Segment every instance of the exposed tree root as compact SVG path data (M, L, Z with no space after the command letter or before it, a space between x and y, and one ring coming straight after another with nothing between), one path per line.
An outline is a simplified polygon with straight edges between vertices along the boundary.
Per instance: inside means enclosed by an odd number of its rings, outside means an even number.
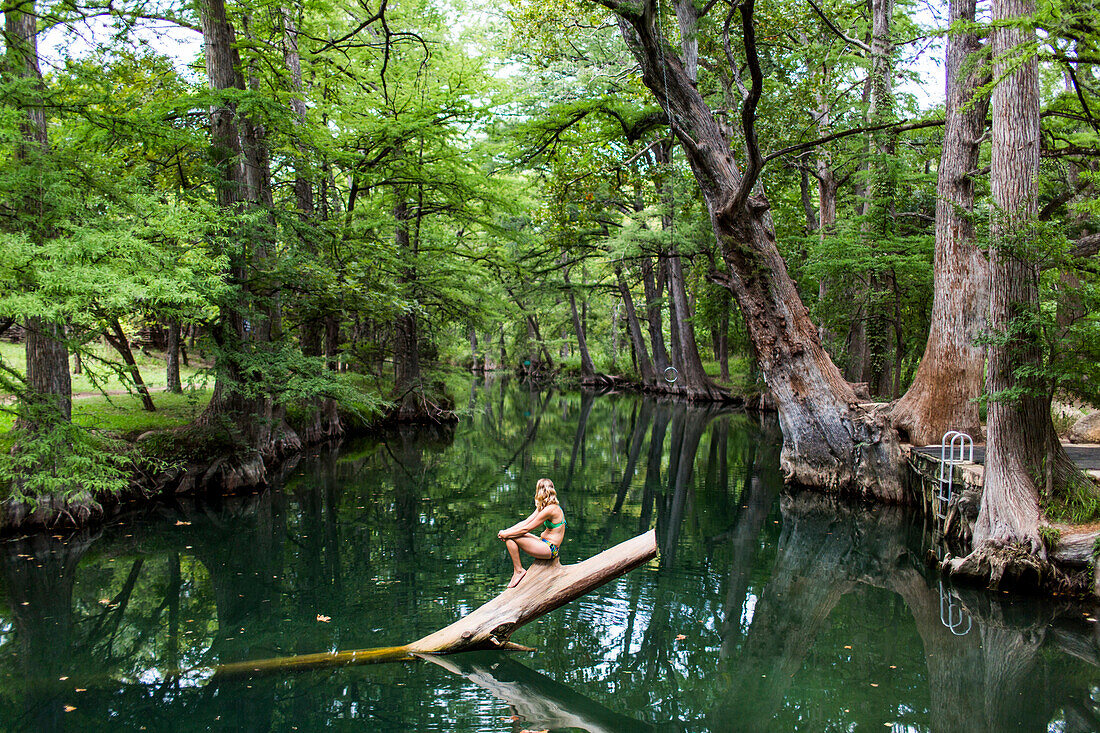
M1005 544L985 541L966 556L946 559L941 563L941 570L957 581L984 586L992 590L1008 590L1020 592L1072 592L1081 590L1079 582L1049 561L1042 552L1034 552L1020 543Z

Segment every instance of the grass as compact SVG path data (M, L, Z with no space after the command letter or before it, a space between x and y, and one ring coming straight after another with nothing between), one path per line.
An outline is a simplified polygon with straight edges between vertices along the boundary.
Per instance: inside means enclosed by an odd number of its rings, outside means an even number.
M106 365L103 361L121 363L121 357L109 346L98 342L87 345L88 356L83 359L84 373L80 375L72 375L72 390L74 395L100 392L100 388L90 378L93 374L106 391L126 390L133 387L129 379L123 380L113 368ZM143 380L151 390L163 389L166 385L166 360L163 352L136 350L134 354ZM25 345L0 342L0 362L25 375ZM197 360L192 358L192 366L180 366L181 379L185 386L192 383L201 387L205 376L201 366L195 366Z
M157 411L149 413L143 409L140 398L135 395L98 396L73 400L73 423L90 429L106 431L125 439L132 439L147 431L171 429L188 424L196 418L210 400L212 390L192 390L182 394L156 393L152 395ZM2 411L0 415L0 447L10 448L10 431L16 417L9 411Z

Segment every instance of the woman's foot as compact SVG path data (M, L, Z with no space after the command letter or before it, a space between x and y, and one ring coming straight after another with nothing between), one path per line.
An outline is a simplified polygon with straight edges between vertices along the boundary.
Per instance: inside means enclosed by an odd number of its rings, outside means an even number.
M527 570L520 569L515 571L507 587L509 588L513 588L517 586L525 575Z

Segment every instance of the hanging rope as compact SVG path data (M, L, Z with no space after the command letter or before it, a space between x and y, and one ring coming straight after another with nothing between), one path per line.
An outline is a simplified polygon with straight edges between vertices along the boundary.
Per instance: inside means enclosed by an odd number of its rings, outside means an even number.
M658 44L662 75L662 83L665 101L665 109L672 143L669 148L667 162L668 186L669 224L668 231L670 248L674 246L676 209L675 204L675 186L673 178L673 164L675 145L675 131L674 118L668 88L668 66L665 51L665 41L661 28L661 20L664 14L662 0L657 0L657 12L655 22L655 31ZM669 380L670 384L675 382L678 375L673 367L669 367L673 370L673 378ZM673 354L674 360L680 355Z

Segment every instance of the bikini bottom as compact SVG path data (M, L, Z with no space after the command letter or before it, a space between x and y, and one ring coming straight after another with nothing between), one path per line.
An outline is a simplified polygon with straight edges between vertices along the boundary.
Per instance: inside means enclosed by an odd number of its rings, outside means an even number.
M559 549L556 545L545 539L539 537L538 539L548 545L551 551L550 559L558 558L559 553Z

